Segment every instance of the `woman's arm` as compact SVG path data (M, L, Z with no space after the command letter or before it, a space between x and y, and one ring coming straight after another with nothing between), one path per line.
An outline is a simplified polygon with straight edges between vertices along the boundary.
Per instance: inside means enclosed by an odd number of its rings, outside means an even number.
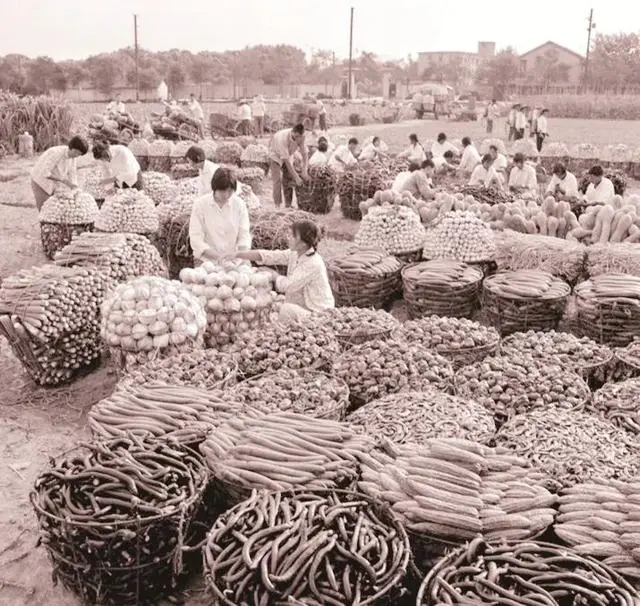
M239 231L236 245L237 251L248 251L251 247L251 238L249 214L245 202L241 200L239 222Z
M190 243L194 253L194 257L199 258L206 254L211 249L205 240L204 227L204 219L201 210L197 204L195 204L190 217L189 228L189 233Z

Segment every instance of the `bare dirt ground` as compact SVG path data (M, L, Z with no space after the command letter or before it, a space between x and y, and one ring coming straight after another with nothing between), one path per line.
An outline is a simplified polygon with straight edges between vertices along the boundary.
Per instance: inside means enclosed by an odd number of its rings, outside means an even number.
M51 569L43 548L36 548L37 530L29 498L29 492L37 475L47 464L49 457L57 456L88 436L85 419L89 407L112 392L116 377L105 367L69 386L55 389L36 388L23 372L4 339L0 339L0 440L2 456L0 460L0 489L4 498L0 514L0 606L75 606L79 603L74 596L51 583ZM7 157L0 165L0 279L20 269L46 262L41 250L37 213L33 204L28 175L32 162ZM377 132L394 150L403 147L410 132L418 132L423 140L432 138L443 129L454 139L469 134L480 141L483 137L480 124L451 124L433 121L414 121L409 123L336 129L339 133L358 136L362 140ZM636 123L623 122L609 123L557 120L557 133L552 129L555 139L571 143L587 141L601 146L613 142L623 142L640 148L640 129ZM355 233L358 224L342 218L336 207L329 216L323 219L331 238L323 243L322 252L328 258L348 245L345 240ZM185 604L199 606L208 603L202 592L202 583L196 583ZM267 184L263 204L271 204Z

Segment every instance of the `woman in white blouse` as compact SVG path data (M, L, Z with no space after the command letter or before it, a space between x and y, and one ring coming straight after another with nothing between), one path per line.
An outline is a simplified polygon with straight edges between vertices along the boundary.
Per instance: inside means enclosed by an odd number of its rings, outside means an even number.
M106 142L97 142L93 148L93 155L96 160L106 162L108 175L101 183L105 185L115 182L115 187L123 189L132 188L140 190L143 189L141 168L136 158L129 148L123 145L111 145Z
M292 223L289 250L256 250L236 253L235 257L268 266L287 265L287 276L277 276L275 289L285 294L285 302L280 309L280 321L284 322L293 321L307 317L314 312L319 312L336 306L329 282L326 267L324 261L317 251L320 234L318 226L310 221L303 220Z
M413 133L409 135L410 146L406 150L400 153L397 157L403 159L407 159L409 163L420 167L427 158L424 148L419 141L417 134Z

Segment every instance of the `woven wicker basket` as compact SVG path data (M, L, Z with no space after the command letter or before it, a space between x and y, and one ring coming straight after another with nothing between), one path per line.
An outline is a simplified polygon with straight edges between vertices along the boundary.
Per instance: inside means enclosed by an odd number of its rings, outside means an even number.
M57 361L56 368L52 368L51 351L51 346L56 344L45 344L35 338L17 317L12 318L3 313L0 317L0 335L5 337L13 353L23 366L29 376L39 385L56 385L67 382L77 377L90 372L98 366L100 362L98 335L96 331L96 341L97 347L96 356L93 362L82 368L72 369L64 365L62 360ZM64 351L60 357L64 358Z
M200 454L183 447L182 451L190 457L185 460L191 470L192 484L190 492L179 508L153 516L134 516L115 522L73 521L57 517L40 506L36 493L32 491L30 498L42 533L56 533L57 541L46 541L45 546L54 569L54 577L88 604L111 604L126 605L141 604L140 596L152 603L173 593L179 575L189 571L182 554L191 548L187 540L194 537L193 523L198 517L203 496L208 484L208 471ZM112 553L125 550L131 555L131 566L123 567L110 566L109 558ZM76 449L76 456L82 456L85 449Z
M633 341L640 333L640 308L621 300L610 302L595 301L591 299L584 299L577 288L576 293L576 315L574 324L577 332L592 339L597 342L616 347L624 347Z
M494 354L498 351L500 344L500 339L499 337L493 342L469 348L459 349L438 349L436 352L449 360L455 369L481 361L486 357Z
M45 255L49 260L53 260L56 252L57 252L70 243L73 237L82 233L89 231L93 231L94 223L73 224L41 222L40 226L42 247Z
M422 248L416 250L403 253L398 253L394 255L398 260L405 264L410 264L418 262L422 259Z
M571 289L564 281L554 277L555 281L562 282L566 287L561 295L556 297L536 298L528 298L512 296L504 296L492 290L492 275L484 280L482 296L482 307L490 323L499 331L502 336L517 332L526 332L530 330L543 331L556 329L561 321Z
M407 277L406 270L412 265L407 265L402 271L402 279L404 298L409 318L413 319L431 315L470 318L479 306L479 296L483 278L483 274L479 269L477 275L477 281L463 286L445 286L427 283L420 283Z
M419 581L418 572L413 565L410 550L411 543L407 532L397 517L387 504L358 492L354 486L353 490L295 490L278 493L284 495L321 495L330 493L345 496L351 501L366 502L379 520L383 523L392 527L405 545L405 552L409 555L397 560L397 571L392 579L383 586L375 587L373 595L357 602L361 606L408 606L413 603L411 596L407 596L406 587L410 585L411 580L417 585ZM216 586L214 573L205 566L205 574L207 583L213 596L213 603L217 606L239 606ZM270 600L269 604L289 604L293 606L305 606L308 602L302 598L298 600L291 596L287 596L287 601ZM226 516L231 516L234 512L228 512Z
M366 272L359 273L351 271L345 272L329 262L327 266L328 276L337 306L348 306L381 309L391 304L396 294L401 291L401 274L400 269L377 275Z

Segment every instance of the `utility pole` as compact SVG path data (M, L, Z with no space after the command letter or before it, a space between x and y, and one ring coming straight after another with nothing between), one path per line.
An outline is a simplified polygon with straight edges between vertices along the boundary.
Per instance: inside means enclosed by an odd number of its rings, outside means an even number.
M139 59L138 36L138 32L137 15L133 14L134 22L134 40L135 62L135 69L136 91L136 101L139 102L140 101L139 92Z
M353 31L354 11L354 7L351 7L350 28L349 53L348 83L348 88L347 86L348 94L348 99L351 100L352 96L352 70L353 48Z
M591 34L593 29L595 29L596 25L593 21L593 9L591 9L590 14L588 20L588 33L586 53L585 63L584 78L584 82L583 86L585 95L588 91L589 83L589 60L590 56Z

